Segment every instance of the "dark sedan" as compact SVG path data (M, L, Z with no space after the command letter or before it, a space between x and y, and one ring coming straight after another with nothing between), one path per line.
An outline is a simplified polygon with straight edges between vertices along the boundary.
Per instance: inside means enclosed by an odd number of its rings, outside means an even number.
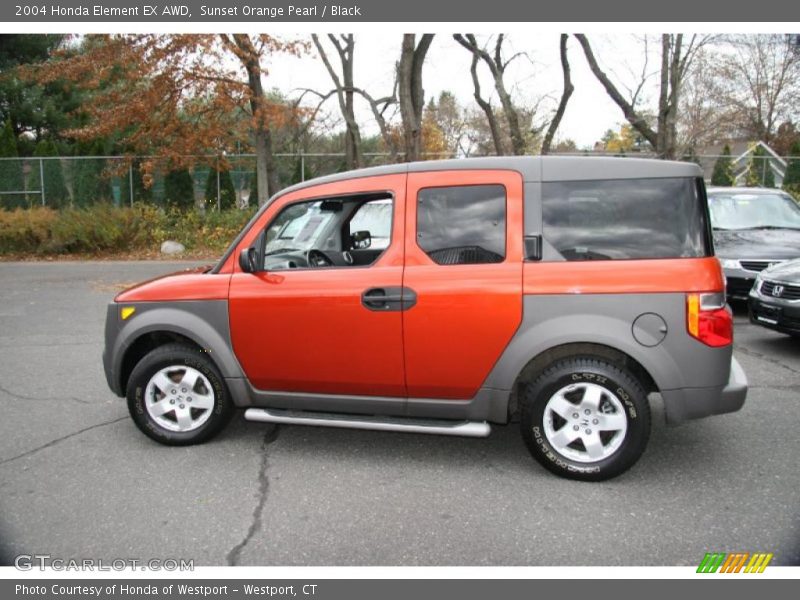
M746 300L758 274L771 266L796 258L800 258L800 206L786 193L776 189L762 188L709 188L708 193L709 207L714 237L715 251L721 262L727 279L727 291L729 299Z
M748 308L751 322L795 336L800 336L800 259L791 261L785 262L761 272L756 279L755 284L749 294Z

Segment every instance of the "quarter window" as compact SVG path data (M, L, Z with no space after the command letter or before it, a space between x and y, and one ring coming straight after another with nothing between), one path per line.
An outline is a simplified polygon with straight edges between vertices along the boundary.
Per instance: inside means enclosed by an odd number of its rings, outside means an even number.
M567 261L594 260L671 258L708 256L711 248L706 206L702 183L690 178L654 178L644 179L571 181L543 183L542 212L545 238Z
M499 263L506 258L506 191L503 185L472 185L421 189L418 195L417 212L417 243L433 261L441 265Z

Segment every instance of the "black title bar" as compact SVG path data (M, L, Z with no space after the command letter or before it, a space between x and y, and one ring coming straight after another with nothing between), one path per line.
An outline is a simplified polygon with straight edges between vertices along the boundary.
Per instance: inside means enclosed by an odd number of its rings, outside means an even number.
M790 24L800 21L800 3L783 0L761 0L757 3L741 0L671 0L667 2L659 0L562 0L555 2L528 0L344 0L337 2L306 0L185 0L181 3L128 0L83 1L79 0L13 0L0 6L0 21L7 24L22 23L118 22L123 23L171 22L178 23L192 22L255 23L286 22L449 22L703 22L711 25L721 22L736 22L747 24L778 21L787 25L787 30L793 29Z

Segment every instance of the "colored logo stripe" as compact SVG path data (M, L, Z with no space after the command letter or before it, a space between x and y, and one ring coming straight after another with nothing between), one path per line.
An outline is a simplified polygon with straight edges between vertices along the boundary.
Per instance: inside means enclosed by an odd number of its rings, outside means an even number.
M742 572L747 573L763 573L766 568L771 561L774 555L771 553L742 553L706 553L703 559L697 569L697 573L736 573ZM747 566L743 565L747 562Z
M733 553L729 554L720 571L722 573L739 573L745 562L750 555L749 553Z
M773 553L758 553L753 555L750 561L744 571L746 573L763 573L766 568L773 557Z
M706 553L696 572L699 573L715 573L726 557L726 553Z

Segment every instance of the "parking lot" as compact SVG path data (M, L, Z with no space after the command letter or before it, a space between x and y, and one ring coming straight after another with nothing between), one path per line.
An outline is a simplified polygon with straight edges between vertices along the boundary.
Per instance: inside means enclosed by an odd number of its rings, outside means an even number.
M219 437L202 446L175 449L157 445L139 432L129 420L125 403L107 390L101 362L105 305L122 285L191 265L160 262L50 262L46 263L0 263L0 554L7 561L19 554L45 553L57 558L185 558L206 565L697 565L706 551L774 552L773 564L800 565L800 341L748 324L744 310L736 308L736 355L750 379L750 394L742 412L667 428L656 396L652 437L644 457L631 471L612 481L593 485L559 479L543 469L528 455L516 425L496 426L487 440L248 423L239 415Z

